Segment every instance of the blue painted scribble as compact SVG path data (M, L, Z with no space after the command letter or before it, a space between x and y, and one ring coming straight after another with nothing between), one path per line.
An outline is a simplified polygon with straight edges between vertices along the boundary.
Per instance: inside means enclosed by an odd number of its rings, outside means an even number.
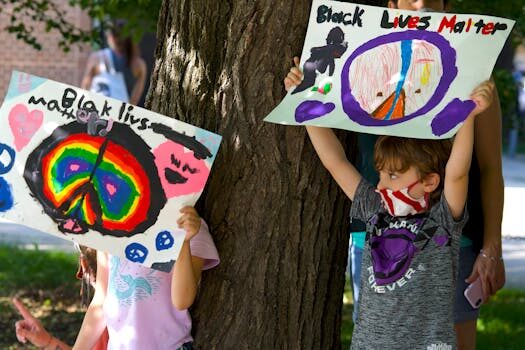
M148 254L148 249L143 245L139 243L130 243L125 249L125 254L127 259L133 262L143 263L145 261Z
M158 251L170 249L174 244L174 239L170 232L168 231L162 231L157 235L156 240L156 247Z

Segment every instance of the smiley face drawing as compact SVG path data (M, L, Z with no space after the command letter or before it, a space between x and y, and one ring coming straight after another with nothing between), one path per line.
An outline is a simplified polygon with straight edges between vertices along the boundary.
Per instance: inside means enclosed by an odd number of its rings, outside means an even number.
M154 149L153 152L158 173L165 195L169 198L196 193L202 190L205 184L210 172L205 160L197 158L192 150L187 149L181 144L171 141L166 141Z
M345 62L341 75L341 94L343 110L352 121L364 126L385 126L398 124L426 114L435 108L443 99L458 73L456 65L456 52L445 38L434 32L410 30L392 33L370 40L356 49ZM431 124L433 133L439 136L449 131L465 119L474 107L473 101L454 99L436 114Z

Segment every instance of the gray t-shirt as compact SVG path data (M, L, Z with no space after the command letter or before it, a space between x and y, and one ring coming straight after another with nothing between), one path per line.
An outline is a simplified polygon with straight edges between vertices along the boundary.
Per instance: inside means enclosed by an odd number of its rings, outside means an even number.
M358 318L353 333L351 349L400 349L447 350L456 348L456 344L453 320L453 310L459 248L459 238L467 217L466 211L458 222L453 219L444 196L431 209L428 213L406 217L392 217L383 209L380 196L366 180L362 180L357 188L350 215L367 223L367 240L363 254Z

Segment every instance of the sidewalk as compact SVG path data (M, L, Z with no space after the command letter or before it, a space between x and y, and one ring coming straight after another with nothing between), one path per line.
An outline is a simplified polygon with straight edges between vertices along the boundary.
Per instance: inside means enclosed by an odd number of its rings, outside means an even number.
M502 228L502 235L505 237L521 238L525 239L525 220L521 217L524 213L523 208L523 202L525 199L525 155L516 155L515 159L511 159L506 156L503 156L503 172L505 187L505 197L503 217Z
M525 155L517 155L512 159L503 155L503 172L505 184L505 200L502 226L503 244L503 256L505 261L506 273L506 288L516 288L525 290L525 225L523 205L525 198Z
M506 275L506 281L505 288L512 289L518 289L525 290L525 239L515 239L503 238L503 255L505 263Z
M0 219L0 243L4 244L13 245L27 249L34 249L37 247L41 250L59 250L72 252L75 250L73 242L53 236L49 234L20 225L5 222Z

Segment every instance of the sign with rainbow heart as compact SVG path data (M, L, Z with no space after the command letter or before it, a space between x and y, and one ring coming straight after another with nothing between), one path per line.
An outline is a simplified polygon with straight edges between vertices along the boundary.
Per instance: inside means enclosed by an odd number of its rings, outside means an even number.
M313 0L300 66L305 77L264 120L289 125L302 125L306 124L376 134L421 138L448 138L453 135L475 106L474 102L468 98L477 85L490 77L495 62L514 24L513 20L481 15L468 15L430 12L417 12L360 5L327 0Z
M0 118L5 124L0 130L0 217L4 220L16 223L122 257L156 269L169 271L177 257L184 239L184 231L177 228L176 219L182 206L194 204L203 190L221 141L220 136L199 128L123 102L60 83L19 72L13 72L6 98L0 110Z

